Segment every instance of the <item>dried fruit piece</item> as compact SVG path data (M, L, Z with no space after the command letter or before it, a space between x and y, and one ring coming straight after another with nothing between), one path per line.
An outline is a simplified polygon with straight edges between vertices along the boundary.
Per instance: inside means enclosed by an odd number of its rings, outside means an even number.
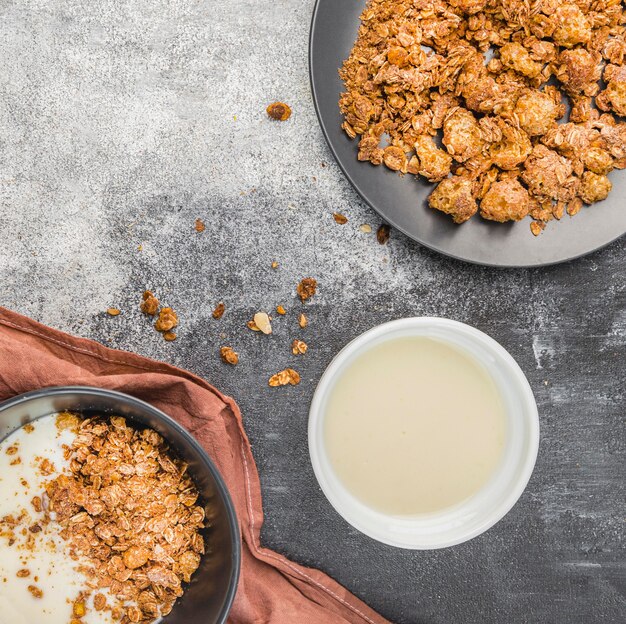
M286 368L271 377L268 382L269 386L274 387L282 386L287 385L296 385L300 383L300 376L298 372L290 368Z
M213 318L216 319L220 319L223 315L225 311L225 304L221 301L215 308L212 313Z
M303 328L307 327L308 323L308 319L302 312L299 316L298 321L300 327Z
M254 316L253 320L256 327L263 333L267 335L272 333L272 329L270 320L268 314L264 312L257 312Z
M143 294L143 300L140 306L141 311L146 314L153 316L157 313L159 305L159 301L158 300L151 291L147 290Z
M206 228L205 224L202 219L198 218L197 218L194 226L196 231L200 233L203 232Z
M281 315L285 315L287 313L285 308L281 305L276 306L276 310L277 314Z
M177 315L173 309L169 307L165 307L160 310L158 319L155 324L155 330L162 332L168 332L178 325L178 319Z
M282 102L276 102L269 104L266 110L267 114L274 120L283 121L287 120L291 115L291 108L286 104Z
M342 225L348 222L348 218L344 215L340 213L333 213L333 217L336 223Z
M317 282L314 278L308 277L301 280L296 289L299 296L303 302L311 297L316 293L317 286Z
M376 234L378 243L384 246L388 242L390 235L390 226L387 224L381 224L378 229Z
M121 311L117 308L108 308L107 310L107 314L110 316L117 316L119 315Z
M225 347L221 347L220 352L221 359L226 363L231 365L235 365L239 363L239 358L238 354L232 348L228 346L223 346Z
M303 341L298 339L294 339L292 343L292 352L294 355L303 354L307 353L308 345Z

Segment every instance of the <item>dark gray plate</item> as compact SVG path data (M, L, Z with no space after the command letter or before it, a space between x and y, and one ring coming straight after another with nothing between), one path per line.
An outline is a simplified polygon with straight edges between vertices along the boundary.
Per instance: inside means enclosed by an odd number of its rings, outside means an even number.
M528 218L518 223L496 224L477 217L457 227L448 217L427 207L426 200L432 188L431 184L409 175L402 177L383 166L376 167L370 164L357 161L357 140L350 140L340 127L343 120L337 104L343 86L337 71L349 54L357 34L360 14L365 5L364 0L317 0L311 24L309 56L311 82L314 101L323 132L340 167L361 197L389 223L423 245L449 256L478 264L506 267L538 266L563 262L594 251L612 242L626 232L626 172L615 171L612 175L613 189L607 200L584 209L572 219L566 215L560 222L550 222L540 236L534 237L530 231Z

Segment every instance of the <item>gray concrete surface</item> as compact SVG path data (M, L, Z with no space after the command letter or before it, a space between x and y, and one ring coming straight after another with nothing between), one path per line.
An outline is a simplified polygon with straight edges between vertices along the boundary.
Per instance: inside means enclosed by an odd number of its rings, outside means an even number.
M312 0L172 1L0 1L0 303L52 326L191 369L234 397L241 406L261 475L266 517L264 543L302 562L325 570L390 619L400 624L597 623L626 621L625 511L626 473L625 367L626 341L625 240L575 263L540 270L498 271L465 265L437 256L394 232L387 247L358 229L362 223L378 226L379 218L359 201L332 161L317 125L309 91L306 52ZM381 322L409 315L440 315L471 323L498 339L519 360L537 396L543 436L536 470L519 504L494 529L464 545L437 552L405 552L377 544L352 530L334 513L317 486L308 459L306 440L307 409L317 380L334 354L358 333ZM166 344L137 310L138 298L147 286L180 312L179 340ZM296 325L295 283L308 274L320 280L319 295L306 307L311 325L303 332ZM256 311L281 303L290 310L269 338L247 331L244 323ZM294 363L304 376L299 387L272 390L265 385L269 374ZM269 122L263 109L276 98L290 103L295 113L286 124ZM220 363L216 350L228 342L242 355L235 370ZM311 349L298 360L288 350L293 337L304 337ZM210 318L213 306L222 299L229 308L220 323ZM333 210L345 213L350 221L341 227L331 219ZM198 216L208 224L200 235L192 226ZM116 319L103 313L111 305L123 309Z

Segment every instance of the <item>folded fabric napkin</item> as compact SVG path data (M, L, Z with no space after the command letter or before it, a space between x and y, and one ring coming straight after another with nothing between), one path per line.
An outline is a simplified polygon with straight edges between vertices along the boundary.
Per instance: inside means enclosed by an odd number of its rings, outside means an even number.
M301 566L260 545L260 531L263 521L260 486L257 471L238 407L235 402L198 377L184 370L129 353L108 348L89 340L73 337L0 307L0 401L25 392L43 387L65 385L86 385L122 391L151 403L178 421L192 433L213 459L226 482L236 509L242 533L242 566L237 595L228 621L233 624L384 624L388 622L322 572Z

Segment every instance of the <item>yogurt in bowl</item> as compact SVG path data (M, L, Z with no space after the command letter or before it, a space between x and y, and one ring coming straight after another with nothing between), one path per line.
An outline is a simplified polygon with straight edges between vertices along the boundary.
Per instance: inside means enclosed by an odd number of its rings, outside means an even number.
M320 486L335 509L356 528L375 539L394 546L413 549L439 548L464 542L488 529L511 509L523 491L534 467L539 442L539 427L536 403L524 374L507 351L487 335L464 324L440 318L410 318L387 323L364 333L344 348L329 365L316 390L309 414L309 447L313 467Z

